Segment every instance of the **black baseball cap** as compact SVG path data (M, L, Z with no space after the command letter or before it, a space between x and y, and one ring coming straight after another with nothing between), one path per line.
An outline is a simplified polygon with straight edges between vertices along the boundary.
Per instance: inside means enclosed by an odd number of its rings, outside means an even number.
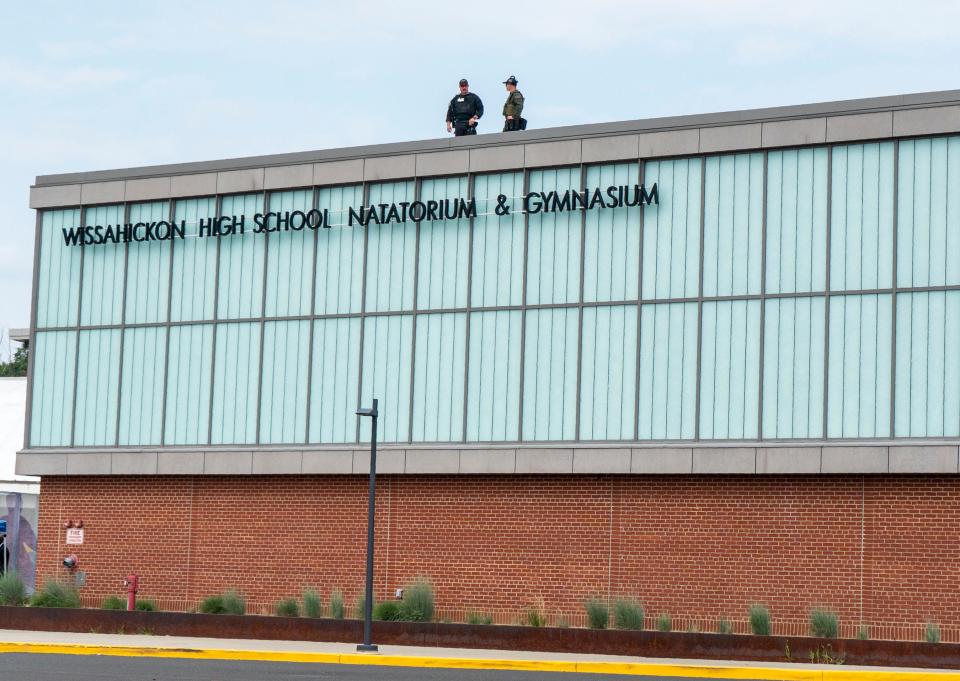
M464 78L460 80L459 83L460 86L464 86L468 85L468 83L467 79Z
M514 75L510 75L507 80L506 80L502 83L507 84L514 84L514 85L518 84L518 81Z

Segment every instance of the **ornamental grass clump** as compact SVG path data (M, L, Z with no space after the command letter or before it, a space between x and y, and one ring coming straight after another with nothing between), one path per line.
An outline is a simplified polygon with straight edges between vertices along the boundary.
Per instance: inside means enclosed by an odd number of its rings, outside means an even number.
M319 593L313 590L304 590L302 594L303 612L304 616L310 618L321 618L323 612L322 601Z
M385 601L377 603L373 610L373 619L380 621L398 621L402 619L401 614L401 604L396 601Z
M546 627L546 616L538 606L530 606L521 617L520 620L521 625L524 625L534 627Z
M0 605L9 606L18 606L23 605L27 598L26 588L20 576L15 572L9 572L0 577Z
M135 604L135 608L137 611L152 612L156 611L158 609L155 601L147 599L142 600L136 600Z
M720 618L717 623L717 633L722 634L733 634L733 624L729 619L725 618Z
M300 617L300 608L296 599L292 598L286 598L278 601L275 606L275 613L277 616L288 617Z
M585 606L589 628L594 629L607 629L609 621L609 606L605 601L597 597L593 597L586 601Z
M638 601L630 599L617 599L614 605L614 624L617 629L630 630L642 630L644 627L644 622L645 612L643 606Z
M103 599L101 605L101 609L110 610L126 610L126 602L118 596L114 595L110 595Z
M240 615L245 614L245 600L239 593L234 590L228 590L222 594L208 597L201 602L199 609L201 613L210 614L229 614Z
M404 589L404 594L400 606L400 619L405 621L424 622L429 622L434 619L435 611L435 596L432 584L427 578L418 578Z
M493 617L486 613L471 611L466 612L466 623L474 625L491 625L493 622Z
M810 622L811 634L816 637L825 638L836 638L838 634L839 626L838 618L837 614L829 610L820 608L815 608L810 615Z
M76 588L68 584L53 580L44 583L42 588L31 597L30 605L34 607L65 608L77 608L81 607L80 596Z
M860 625L857 630L856 635L857 640L869 640L869 627L866 625Z
M330 617L337 620L343 620L345 617L345 605L343 593L338 589L333 589L330 594L330 601L329 605L330 609Z
M673 627L672 616L668 613L664 612L659 615L656 622L657 630L664 633L671 632Z
M770 613L766 605L761 604L755 604L750 606L749 613L749 621L751 630L754 635L758 635L767 636L771 635L772 627Z
M926 642L935 644L940 642L941 638L940 626L934 622L928 622L925 627L924 636Z

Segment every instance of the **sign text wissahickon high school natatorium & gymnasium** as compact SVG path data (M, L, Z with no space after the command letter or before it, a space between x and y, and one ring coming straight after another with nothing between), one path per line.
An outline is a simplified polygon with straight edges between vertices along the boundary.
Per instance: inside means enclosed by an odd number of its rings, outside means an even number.
M76 553L90 603L114 592L121 575L139 573L143 596L187 610L204 597L233 586L257 609L310 588L359 596L364 574L367 444L355 410L380 400L376 589L381 601L419 575L432 579L442 616L459 619L472 609L508 623L535 605L553 622L583 623L585 598L638 598L650 613L670 612L677 628L711 630L720 617L743 623L750 603L766 603L784 634L806 633L812 606L837 611L844 636L863 624L886 636L919 638L927 621L938 622L945 640L960 640L960 602L954 568L960 557L960 91L952 91L236 159L38 177L30 192L36 228L27 433L17 472L43 476L38 533L38 575L63 577L64 519L83 519L85 536Z

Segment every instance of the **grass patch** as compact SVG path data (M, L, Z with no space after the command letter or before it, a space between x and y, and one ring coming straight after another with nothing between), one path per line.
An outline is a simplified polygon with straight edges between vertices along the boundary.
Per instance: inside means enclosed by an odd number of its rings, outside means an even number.
M926 623L924 634L924 638L926 642L935 644L940 642L941 638L940 626L936 623L931 621Z
M869 640L869 627L866 625L860 625L857 630L856 635L857 640Z
M381 621L398 621L402 619L402 608L401 603L394 601L385 601L376 604L373 611L373 619Z
M749 620L751 632L755 635L770 636L772 629L772 624L769 609L764 604L755 604L750 606L749 611Z
M345 606L343 594L338 588L331 591L330 598L330 617L337 620L343 620L345 617Z
M433 586L429 579L420 577L404 588L403 599L400 604L400 616L404 621L427 622L434 620L435 608L435 598Z
M491 625L493 622L493 617L486 613L471 611L466 612L466 623L474 625Z
M20 576L15 572L9 572L0 577L0 605L9 606L18 606L23 605L27 598L26 588Z
M51 580L44 583L43 587L33 595L30 601L30 605L34 607L67 608L78 608L81 606L79 593L75 587L55 580Z
M288 617L300 617L300 608L296 599L292 598L286 598L278 601L275 606L275 613L277 616Z
M586 601L585 606L589 628L594 629L607 629L609 621L609 607L606 602L598 597L593 597Z
M304 590L302 594L303 612L304 616L310 618L318 618L322 617L323 611L321 596L317 591L311 590Z
M148 599L141 600L136 600L135 605L135 609L138 611L153 612L158 610L156 603L152 600Z
M535 606L531 606L521 615L520 622L521 625L536 627L546 627L546 617L539 607Z
M614 624L617 629L630 630L642 630L644 627L644 622L645 612L643 606L638 601L630 599L616 599L614 606Z
M126 610L126 601L115 595L110 595L103 599L101 605L101 609L110 610Z
M245 601L241 595L234 590L229 590L221 594L208 597L201 602L199 609L200 613L211 614L231 614L240 615L245 614Z
M717 623L717 633L722 634L733 634L733 624L729 619L725 618L720 618Z
M829 610L820 608L815 608L810 615L810 622L811 634L816 637L825 638L837 638L839 627L839 623L837 614Z
M664 612L659 615L657 619L656 626L658 631L666 633L667 632L671 632L673 628L672 617L669 613Z

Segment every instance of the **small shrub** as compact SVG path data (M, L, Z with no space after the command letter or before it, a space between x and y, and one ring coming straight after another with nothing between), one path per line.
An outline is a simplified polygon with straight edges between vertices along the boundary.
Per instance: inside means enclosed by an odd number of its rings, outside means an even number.
M201 602L199 610L201 613L212 614L230 614L241 615L245 613L245 602L242 596L234 590L228 590L222 594L208 597Z
M657 630L661 632L668 632L672 631L673 626L672 621L672 616L668 613L661 613L658 617L656 622Z
M733 627L732 622L728 619L724 618L720 618L717 623L717 633L722 634L733 634Z
M126 610L126 602L118 596L114 595L105 597L101 604L101 609L110 610Z
M569 621L565 618L561 616L557 618L554 624L555 628L561 628L565 629L570 627Z
M835 653L830 645L828 645L818 647L808 653L808 657L811 663L818 664L826 664L843 665L845 662L845 653Z
M493 619L491 615L484 613L472 611L468 611L466 614L466 623L474 625L490 625L493 623Z
M158 609L155 601L147 599L142 600L136 600L135 605L135 610L140 611L152 612Z
M817 608L811 612L810 619L811 634L816 637L825 638L836 638L837 636L839 627L837 614L829 610Z
M300 608L298 602L293 598L289 598L285 599L282 599L275 604L275 612L277 616L288 617L300 617Z
M755 635L770 636L772 630L770 613L767 607L761 604L753 604L749 610L749 619L751 631Z
M687 627L686 633L694 633L692 634L700 633L700 627L698 623L694 622L690 622Z
M397 621L401 619L401 604L396 601L385 601L376 604L373 611L373 619L381 621Z
M637 600L625 599L617 599L614 605L614 624L617 629L632 630L642 630L644 627L644 618L645 614L643 606Z
M323 612L322 601L319 593L312 590L304 590L302 594L303 610L304 616L310 618L321 618Z
M354 619L365 620L365 606L366 602L364 592L358 598L355 604L354 611ZM374 598L372 605L372 610L375 610L377 604Z
M927 622L925 629L924 636L926 642L935 644L940 642L941 638L940 626L934 622Z
M433 585L427 578L418 578L404 589L404 596L400 606L400 618L405 621L428 622L434 620L435 608L435 599Z
M228 590L223 595L223 605L227 614L244 615L246 610L244 597L235 590Z
M27 597L25 585L19 575L15 572L9 572L0 577L0 605L9 606L18 606L23 605Z
M344 598L342 592L338 589L333 589L330 594L330 617L337 620L343 620L345 617L345 611Z
M605 601L597 597L591 597L585 604L589 629L607 629L609 621L609 606Z
M73 586L53 580L44 583L43 587L37 592L33 596L30 601L30 605L34 607L77 608L81 607L79 592Z
M199 610L200 613L209 614L221 614L225 613L222 596L218 595L214 595L206 598L200 603Z
M857 640L869 640L869 627L866 625L860 625L857 630L856 635Z
M546 627L546 617L537 606L530 606L521 617L520 622L523 625L534 627Z

